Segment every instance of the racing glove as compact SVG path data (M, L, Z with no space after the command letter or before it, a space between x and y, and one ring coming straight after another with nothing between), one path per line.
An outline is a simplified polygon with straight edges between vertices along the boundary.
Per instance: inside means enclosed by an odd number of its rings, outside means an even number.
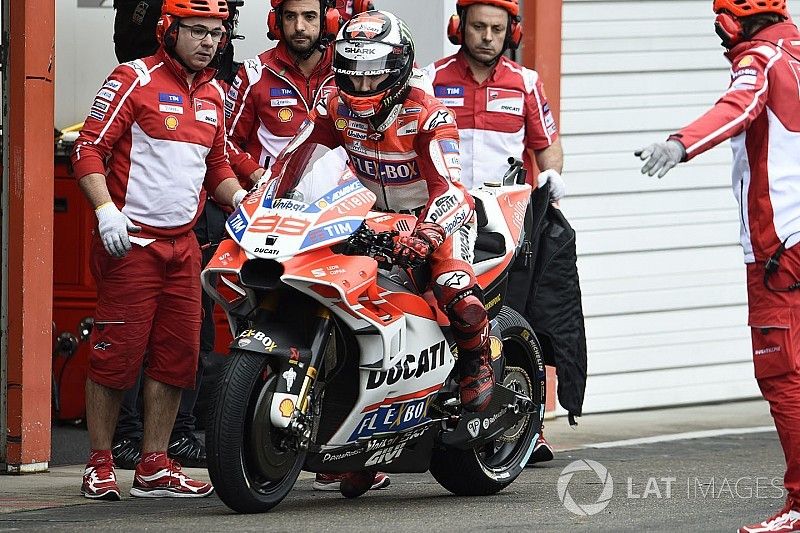
M538 175L538 186L539 188L543 187L546 183L550 182L550 189L549 191L551 203L556 203L566 195L566 186L564 181L560 174L555 169L548 169Z
M127 233L138 233L142 229L137 226L111 202L107 202L95 208L95 213L98 220L98 228L102 242L107 252L114 257L123 257L131 248L131 244Z
M395 244L394 251L395 260L399 263L408 265L424 263L430 256L445 240L445 233L442 227L434 223L423 222L418 224L411 235L405 235L398 238Z
M644 148L635 151L634 155L647 162L642 166L641 173L652 176L658 173L658 178L662 178L668 171L682 161L686 155L685 147L679 142L675 140L669 140L665 142L654 143Z

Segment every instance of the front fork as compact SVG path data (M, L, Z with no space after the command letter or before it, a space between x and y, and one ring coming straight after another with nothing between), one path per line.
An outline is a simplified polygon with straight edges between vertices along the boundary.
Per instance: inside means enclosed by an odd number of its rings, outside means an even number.
M279 358L278 373L278 382L270 410L270 421L273 426L286 429L295 437L300 448L306 449L310 441L312 426L308 415L311 402L311 392L334 325L334 318L328 309L321 308L310 348L290 347L290 358Z

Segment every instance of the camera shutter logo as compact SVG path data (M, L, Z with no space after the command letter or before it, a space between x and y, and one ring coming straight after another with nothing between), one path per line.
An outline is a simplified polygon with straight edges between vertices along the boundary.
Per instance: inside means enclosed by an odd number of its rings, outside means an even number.
M613 480L607 469L600 463L592 460L584 459L572 462L563 469L557 481L557 490L559 498L566 509L575 514L581 516L590 516L599 513L608 506L613 494ZM574 500L570 494L569 487L570 482L575 473L583 471L593 471L597 476L603 485L602 491L596 502L592 503L579 503Z

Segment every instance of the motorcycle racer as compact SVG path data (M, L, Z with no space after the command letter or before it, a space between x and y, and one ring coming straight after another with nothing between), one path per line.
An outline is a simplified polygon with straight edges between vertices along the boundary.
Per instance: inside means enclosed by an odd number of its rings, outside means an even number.
M410 260L428 260L432 270L432 287L439 306L450 319L459 353L457 367L462 407L470 411L482 411L489 405L495 380L489 360L487 315L471 264L476 233L473 214L474 201L460 183L459 136L452 113L424 89L426 81L422 74L413 69L414 45L409 29L397 16L384 11L368 11L355 17L342 27L335 42L333 65L338 90L318 103L297 136L286 148L287 155L300 147L316 143L333 148L344 146L357 178L377 196L376 208L382 211L416 213L418 222L412 234L399 237L395 245L395 255Z

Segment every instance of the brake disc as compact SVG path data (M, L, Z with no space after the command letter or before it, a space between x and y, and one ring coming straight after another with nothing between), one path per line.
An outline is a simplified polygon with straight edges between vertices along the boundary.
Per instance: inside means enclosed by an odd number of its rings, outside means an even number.
M516 393L522 395L532 398L532 385L528 373L521 367L506 366L502 384ZM526 426L530 415L526 415L518 422L501 435L498 440L504 442L514 442L519 438Z

